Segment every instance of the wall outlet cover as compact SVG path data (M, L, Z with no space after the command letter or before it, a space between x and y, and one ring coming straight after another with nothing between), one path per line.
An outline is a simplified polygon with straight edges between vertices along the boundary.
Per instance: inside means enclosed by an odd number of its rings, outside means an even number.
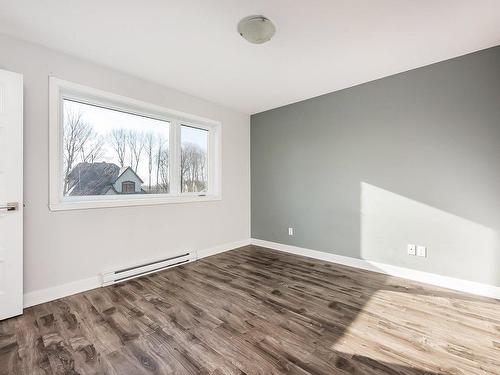
M293 228L289 227L288 230L288 234L289 236L293 236L294 230L293 232Z
M416 255L416 245L412 244L408 244L407 247L407 251L408 255Z
M427 253L426 246L417 246L417 250L416 255L420 257L426 257L427 255Z

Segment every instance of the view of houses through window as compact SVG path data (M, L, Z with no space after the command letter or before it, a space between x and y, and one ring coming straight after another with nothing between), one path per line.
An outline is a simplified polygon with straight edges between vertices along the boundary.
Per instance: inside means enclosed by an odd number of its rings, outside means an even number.
M164 194L171 192L170 179L170 136L171 126L170 122L64 99L63 106L63 196L84 196L130 194ZM208 131L188 126L181 126L181 146L180 167L181 192L203 192L207 191L208 169Z

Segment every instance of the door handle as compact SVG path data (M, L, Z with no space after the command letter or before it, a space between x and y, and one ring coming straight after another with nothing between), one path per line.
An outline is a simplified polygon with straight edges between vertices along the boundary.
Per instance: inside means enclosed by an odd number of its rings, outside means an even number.
M17 211L19 208L19 203L17 202L9 202L4 206L0 206L0 210L15 211Z

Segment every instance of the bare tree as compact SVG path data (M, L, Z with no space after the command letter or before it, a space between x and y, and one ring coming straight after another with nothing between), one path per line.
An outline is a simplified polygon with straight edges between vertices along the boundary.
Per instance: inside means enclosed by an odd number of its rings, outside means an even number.
M206 170L206 164L207 160L206 153L199 145L192 143L187 143L182 145L181 152L181 185L182 191L191 192L201 191L205 190L207 181Z
M130 153L130 163L133 170L137 172L138 167L140 160L141 155L145 145L145 138L144 133L132 130L127 133L127 140Z
M160 154L159 163L160 161L160 169L159 167L160 176L159 191L164 192L169 192L169 153L167 148L163 148Z
M156 192L169 192L169 153L168 140L164 138L160 137L158 140L157 146L154 153L154 163L156 167Z
M148 132L145 136L145 147L146 153L148 157L148 188L149 192L151 192L152 184L152 172L154 159L154 155L155 140L154 136L152 132Z
M64 182L63 191L66 195L68 188L68 177L79 155L90 140L96 138L96 134L92 127L92 125L84 121L82 112L68 109L64 114L63 138L64 158Z
M192 152L194 144L191 143L187 144L183 144L181 148L181 161L180 165L181 173L181 191L187 190L185 191L190 191L188 187L189 175L189 171L191 167L192 157Z
M161 160L162 148L163 146L161 141L160 139L156 152L156 158L155 163L156 161L156 185L157 189L159 187L160 177Z
M105 144L105 139L101 136L91 136L81 150L81 158L83 162L93 163L104 156L105 152L104 146Z
M111 145L116 154L118 160L121 168L123 168L125 164L126 151L127 145L127 136L126 132L122 129L113 129L109 136Z

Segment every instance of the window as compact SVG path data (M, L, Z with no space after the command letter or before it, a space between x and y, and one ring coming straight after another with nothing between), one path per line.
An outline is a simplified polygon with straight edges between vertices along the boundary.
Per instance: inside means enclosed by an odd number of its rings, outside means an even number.
M141 102L57 79L50 78L50 206L52 210L185 202L220 199L220 123Z
M122 182L122 186L121 193L127 194L128 193L134 193L135 191L135 182L129 181L124 181L126 182Z
M208 130L185 125L181 125L181 192L206 192L208 187Z
M62 103L63 114L61 127L63 148L62 152L63 162L63 197L126 194L135 192L135 185L142 186L136 193L145 194L169 194L169 146L170 122L101 107L63 98Z

